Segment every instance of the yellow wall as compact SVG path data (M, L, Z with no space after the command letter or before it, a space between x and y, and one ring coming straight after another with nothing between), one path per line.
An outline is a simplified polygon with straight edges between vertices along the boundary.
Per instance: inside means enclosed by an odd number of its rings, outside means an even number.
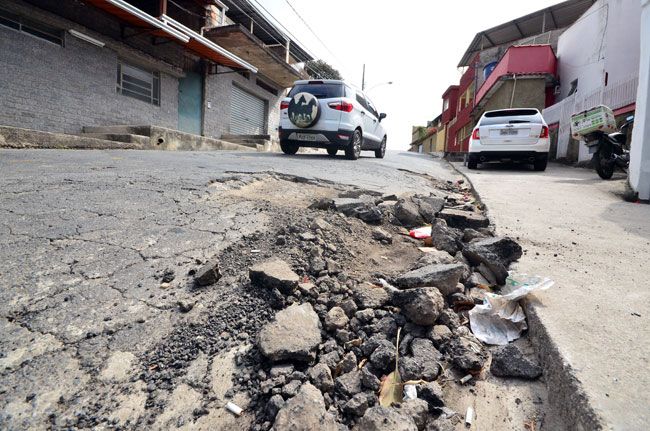
M444 152L445 150L446 127L440 127L436 135L435 152Z

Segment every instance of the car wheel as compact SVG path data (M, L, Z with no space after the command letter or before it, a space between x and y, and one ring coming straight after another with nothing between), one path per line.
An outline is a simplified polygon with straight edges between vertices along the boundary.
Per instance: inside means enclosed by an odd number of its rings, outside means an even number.
M468 157L468 162L467 167L472 170L477 169L478 165L478 160L477 156L470 154Z
M547 166L548 158L548 156L543 156L538 158L537 158L534 163L534 170L537 171L545 171Z
M338 149L336 148L327 148L327 151L328 155L333 157L337 155Z
M350 144L346 150L346 157L351 160L356 160L360 157L362 140L362 136L361 131L358 129L354 131Z
M379 149L375 150L375 157L378 158L384 158L386 150L386 143L387 141L385 136L382 141Z
M286 143L282 143L280 144L282 152L288 155L293 155L297 153L299 149L299 146L295 144Z

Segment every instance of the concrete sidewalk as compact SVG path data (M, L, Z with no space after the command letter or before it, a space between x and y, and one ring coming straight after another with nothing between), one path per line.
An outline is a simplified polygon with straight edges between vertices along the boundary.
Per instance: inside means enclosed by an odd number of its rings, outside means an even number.
M526 167L490 165L477 171L469 171L459 163L454 165L470 179L486 205L499 233L519 239L525 252L517 267L518 271L550 276L555 280L557 286L537 296L539 300L531 310L531 332L538 342L545 365L550 400L571 429L589 429L641 430L650 428L650 291L648 279L650 264L650 206L624 202L620 196L624 188L624 177L619 175L618 180L604 181L593 171L550 164L546 172L535 172Z

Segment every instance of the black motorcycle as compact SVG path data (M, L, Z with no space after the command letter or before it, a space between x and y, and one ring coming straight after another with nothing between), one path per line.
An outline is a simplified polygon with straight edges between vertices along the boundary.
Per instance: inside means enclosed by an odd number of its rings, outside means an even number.
M594 155L592 161L599 176L603 179L610 179L613 175L615 168L618 167L624 170L628 169L630 158L629 151L626 147L627 135L627 130L634 120L634 116L628 116L624 124L620 127L618 132L608 134L600 131L596 131L584 136L585 142L589 149L589 153Z

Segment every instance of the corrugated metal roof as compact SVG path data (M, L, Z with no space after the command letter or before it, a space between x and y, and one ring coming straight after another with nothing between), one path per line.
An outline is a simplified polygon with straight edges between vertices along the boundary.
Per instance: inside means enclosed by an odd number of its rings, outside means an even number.
M457 67L468 66L475 54L481 50L505 44L553 30L564 28L572 24L594 4L597 0L568 0L521 17L489 29L477 33L465 52Z

